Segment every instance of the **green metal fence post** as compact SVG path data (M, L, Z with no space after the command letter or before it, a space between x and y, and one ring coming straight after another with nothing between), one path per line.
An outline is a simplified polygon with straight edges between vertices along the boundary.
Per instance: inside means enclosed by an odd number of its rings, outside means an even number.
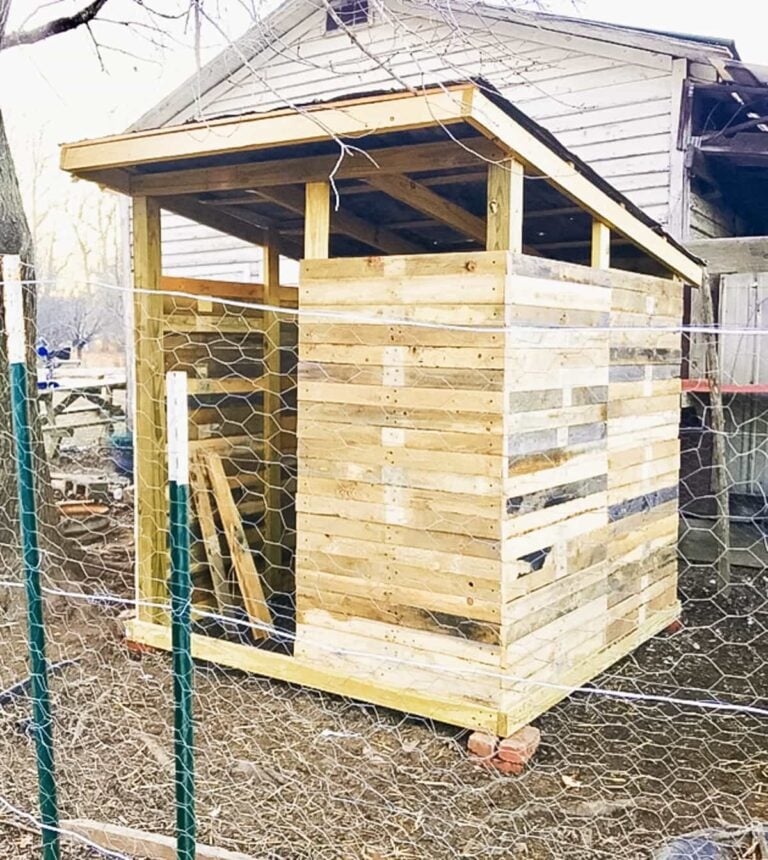
M189 514L189 467L187 376L185 372L169 372L166 377L168 437L168 471L170 488L171 616L172 629L176 790L177 857L181 860L195 860L196 848L196 825L194 791L194 761L192 704L193 668L191 653L191 592Z
M43 599L41 594L38 522L30 428L29 423L25 331L19 257L4 257L4 289L7 350L10 373L11 397L17 470L20 525L27 606L28 633L34 736L36 747L43 860L59 860L58 806L54 765L52 721L45 650L45 628Z

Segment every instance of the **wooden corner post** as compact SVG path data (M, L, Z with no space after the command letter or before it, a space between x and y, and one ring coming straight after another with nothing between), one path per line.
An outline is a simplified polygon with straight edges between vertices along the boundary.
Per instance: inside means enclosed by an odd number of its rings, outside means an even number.
M264 555L266 562L265 580L270 590L285 590L283 570L284 519L283 472L281 465L282 452L281 393L281 320L279 311L270 309L264 311L264 366L265 382L263 393L264 488L265 504L263 534ZM280 273L278 243L277 236L270 231L268 243L263 247L263 263L264 303L271 308L280 308Z
M304 255L306 259L326 259L329 255L330 231L330 183L326 181L308 182L305 187L305 242Z
M487 189L487 222L486 249L490 251L511 251L515 253L523 253L523 203L524 169L522 163L512 158L496 163L490 164L488 168Z
M161 241L160 208L156 199L136 196L133 201L134 315L135 393L134 440L134 460L136 495L137 573L139 599L138 616L141 621L162 622L167 618L168 582L168 520L163 335L163 301L161 291Z

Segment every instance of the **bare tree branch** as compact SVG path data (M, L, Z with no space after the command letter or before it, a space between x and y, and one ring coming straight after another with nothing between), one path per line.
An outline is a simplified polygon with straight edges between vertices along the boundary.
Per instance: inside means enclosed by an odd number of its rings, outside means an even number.
M57 18L29 30L22 30L3 35L0 39L0 50L37 43L53 36L73 30L94 20L109 0L93 0L90 3L74 14ZM5 2L3 6L7 19L7 11L9 3ZM0 23L4 23L2 13L0 13Z

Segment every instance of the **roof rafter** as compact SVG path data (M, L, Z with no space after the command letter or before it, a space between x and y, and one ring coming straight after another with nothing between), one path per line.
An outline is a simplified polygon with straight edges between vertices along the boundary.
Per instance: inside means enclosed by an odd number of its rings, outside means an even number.
M484 220L421 184L403 175L394 174L384 177L375 175L366 178L366 182L375 188L419 211L448 225L463 235L467 236L485 245L486 229Z

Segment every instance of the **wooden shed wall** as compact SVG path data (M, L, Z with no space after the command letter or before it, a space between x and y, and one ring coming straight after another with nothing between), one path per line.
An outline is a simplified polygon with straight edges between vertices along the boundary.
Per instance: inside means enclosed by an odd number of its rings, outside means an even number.
M297 601L296 660L374 679L382 685L423 692L477 710L477 725L486 725L494 707L501 716L500 732L522 725L670 622L677 612L676 565L680 335L683 287L675 282L615 271L605 272L498 252L304 262L302 270L301 308L353 314L348 323L303 316L300 324ZM378 323L376 317L465 326L463 330Z
M301 277L298 449L299 459L296 659L372 677L384 685L416 689L435 697L493 710L498 704L503 436L504 334L504 254L482 254L376 258L303 262ZM375 323L377 317L475 327L467 330ZM315 309L351 314L348 324L305 315ZM350 651L354 656L329 653L329 647Z
M524 328L510 331L507 353L507 466L503 547L505 564L502 627L504 680L500 708L512 725L522 725L564 696L560 685L581 684L667 624L677 611L676 568L680 334L666 329L679 325L682 315L682 286L675 282L615 271L605 272L518 257L507 280L507 320ZM539 570L521 568L519 559L539 553Z

